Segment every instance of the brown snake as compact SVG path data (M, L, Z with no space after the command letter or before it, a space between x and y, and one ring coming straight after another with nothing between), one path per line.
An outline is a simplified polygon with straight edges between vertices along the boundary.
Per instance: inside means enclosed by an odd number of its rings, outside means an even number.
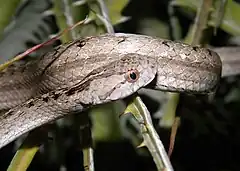
M127 97L134 93L143 87L148 86L153 89L168 91L194 93L208 93L216 89L221 76L222 67L222 63L219 56L213 51L205 48L195 47L178 42L141 35L118 33L80 39L60 46L33 62L27 64L21 65L14 64L0 73L0 110L10 110L0 116L0 148L11 142L23 134L45 124L72 113L78 113L94 105L101 104Z

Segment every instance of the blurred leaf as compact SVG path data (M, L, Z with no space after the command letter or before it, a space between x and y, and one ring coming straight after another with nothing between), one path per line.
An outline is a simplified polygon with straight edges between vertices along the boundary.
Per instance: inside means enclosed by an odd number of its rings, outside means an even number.
M157 36L163 38L169 39L169 26L165 23L156 19L152 18L146 18L142 20L141 19L139 26L139 30L136 32L143 34L151 36Z
M27 170L27 169L31 163L36 153L39 149L38 145L33 147L29 147L25 149L26 148L19 149L12 160L10 165L9 166L7 171L14 171L18 170L22 171Z
M232 0L227 0L227 3L225 9L225 13L223 17L222 24L221 22L220 28L232 35L236 35L234 36L240 35L240 22L239 17L240 19L240 12L239 14L240 8L240 4ZM180 6L191 10L196 11L199 6L201 1L195 0L175 0L171 3L175 6ZM221 0L217 0L216 2L215 0L215 9L212 11L210 20L209 21L209 25L211 26L215 26L217 19L217 12L216 8L218 8L217 4L221 3Z
M30 1L21 8L16 15L13 21L9 24L0 41L0 63L2 63L7 60L19 53L24 51L27 47L26 43L31 42L37 44L47 39L52 32L52 29L49 23L45 21L44 11L46 11L50 6L49 2L47 0L39 1L35 0L31 0L33 1Z
M54 15L56 16L56 20L58 27L61 30L59 31L63 31L65 28L69 27L66 16L66 9L64 7L63 1L59 0L54 0L53 3L54 4L53 7ZM65 43L72 40L72 35L70 30L69 32L65 33L61 38L61 42L64 43ZM69 1L66 1L66 3L70 3ZM72 14L68 14L70 15L71 18L72 16ZM66 4L68 5L70 4Z
M233 35L236 36L240 35L240 22L239 17L240 19L240 12L239 14L240 8L240 4L232 0L227 0L227 3L225 9L225 13L222 22L220 26L224 31L228 32L228 33ZM214 16L216 16L216 11L210 16L212 17L209 23L212 26L214 26L215 22L215 20Z
M108 10L109 17L111 21L111 24L114 25L124 22L130 18L125 16L120 15L124 8L127 4L129 0L120 0L122 1L116 0L105 0L106 6ZM91 19L96 20L96 15L93 13L97 13L101 15L99 8L99 6L95 1L91 1L89 2L90 8L95 12L90 11L89 14L90 18L93 18ZM102 25L102 22L96 21L98 24Z
M197 11L197 7L199 6L200 2L199 0L174 0L170 3L175 6L179 6L191 9L192 10Z
M105 0L107 8L108 8L109 12L109 14L112 25L118 24L127 21L129 17L124 16L123 17L121 13L126 5L128 4L129 0Z
M125 105L121 102L123 101L118 101L110 103L109 103L94 107L95 108L90 109L89 113L91 117L93 122L94 122L92 130L93 141L111 141L118 140L122 138L122 134L120 130L119 119L119 114L120 114L124 111L125 107Z
M0 0L0 35L1 35L6 26L11 20L11 18L17 7L21 2L20 0L12 0L10 1Z

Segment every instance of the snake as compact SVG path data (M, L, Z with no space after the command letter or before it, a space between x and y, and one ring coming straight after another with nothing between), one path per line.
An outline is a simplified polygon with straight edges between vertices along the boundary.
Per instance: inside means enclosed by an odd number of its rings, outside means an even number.
M189 45L182 42L173 41L145 35L124 33L115 33L113 34L104 34L97 36L92 36L78 39L59 46L32 61L25 63L17 62L0 72L0 111L6 111L0 115L0 148L5 146L25 133L63 117L68 115L82 112L94 106L126 98L144 87L164 91L202 94L206 94L216 90L219 84L220 77L235 74L225 68L219 54L215 51L219 49L212 49Z

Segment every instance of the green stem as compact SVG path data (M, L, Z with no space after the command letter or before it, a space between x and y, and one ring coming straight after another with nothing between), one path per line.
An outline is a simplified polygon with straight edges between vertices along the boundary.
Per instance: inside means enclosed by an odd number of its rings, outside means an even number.
M204 29L208 27L207 26L209 15L212 5L212 0L202 0L201 6L200 6L196 16L194 26L193 24L192 32L190 32L191 36L188 38L191 38L185 41L185 42L193 45L197 45L201 43L203 36Z
M64 10L62 10L62 0L54 0L54 5L53 9L56 19L57 24L60 30L60 32L64 30L64 29L68 27L67 21L65 16L64 14ZM72 40L71 32L68 32L63 35L62 35L60 39L61 39L62 43L68 42Z
M34 130L31 132L29 134L26 138L21 146L15 154L7 170L8 171L23 171L27 170L27 169L31 163L35 155L39 149L42 142L46 140L47 136L47 133L45 128L40 128L42 129L38 129Z

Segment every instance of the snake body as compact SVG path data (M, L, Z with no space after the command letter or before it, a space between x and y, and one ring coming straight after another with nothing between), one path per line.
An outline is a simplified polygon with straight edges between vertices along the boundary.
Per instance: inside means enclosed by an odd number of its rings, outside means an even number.
M219 54L222 62L222 77L232 76L240 74L240 47L236 47L232 46L234 47L227 47L213 48L213 50Z
M222 67L222 63L218 54L211 50L205 48L193 47L183 43L141 35L117 33L84 38L60 46L56 48L51 52L47 53L37 60L23 65L14 65L6 69L0 73L0 110L10 110L0 116L0 148L11 142L21 135L37 127L55 120L71 113L78 113L94 105L101 104L127 97L134 93L143 87L148 86L153 89L157 89L165 91L196 93L208 93L216 89L221 76Z

